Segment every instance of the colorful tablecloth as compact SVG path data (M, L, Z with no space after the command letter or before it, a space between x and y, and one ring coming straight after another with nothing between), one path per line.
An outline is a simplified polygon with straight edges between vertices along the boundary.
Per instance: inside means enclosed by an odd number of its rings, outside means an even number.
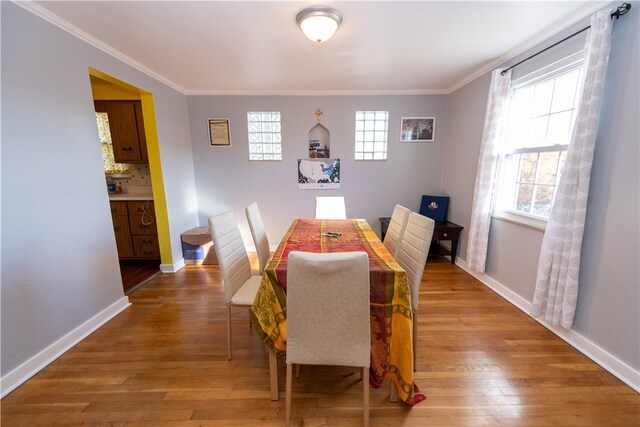
M396 262L365 220L332 220L296 219L282 240L265 272L251 311L252 324L266 345L277 353L286 353L286 309L287 263L288 255L291 251L332 252L365 251L368 255L370 264L371 358L369 381L372 387L379 388L387 377L397 385L399 397L410 406L426 399L413 382L412 316L409 287L405 272ZM330 237L329 233L338 233L339 237Z

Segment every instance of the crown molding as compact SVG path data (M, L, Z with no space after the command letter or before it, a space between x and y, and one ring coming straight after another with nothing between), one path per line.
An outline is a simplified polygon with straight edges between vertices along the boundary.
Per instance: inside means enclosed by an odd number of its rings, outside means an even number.
M449 88L443 92L450 94L481 76L489 72L502 65L506 62L520 55L565 31L596 12L602 9L607 4L599 1L585 8L558 27L551 27L535 36L519 46L507 52L474 72Z
M12 0L13 3L117 59L160 82L187 96L205 95L224 96L310 96L397 95L447 95L457 90L508 61L561 33L604 7L606 2L595 2L559 27L550 28L540 33L518 47L509 51L480 68L447 89L425 90L340 90L318 91L311 90L255 91L232 90L226 91L188 90L154 71L102 41L92 36L30 0Z
M326 91L302 90L264 91L223 90L219 91L199 90L188 90L154 71L102 41L92 36L31 0L11 0L17 5L85 42L145 74L187 96L209 95L220 96L318 96L389 95L445 95L450 93L446 90L330 90Z
M87 33L46 9L31 0L12 0L14 4L41 18L98 49L134 68L141 72L166 85L185 95L186 90L174 82L159 74L123 53Z
M185 91L184 94L190 96L206 95L223 96L350 96L357 95L364 96L375 95L379 96L384 95L392 96L415 95L446 95L450 93L445 90L340 90L318 91L293 91L289 90L271 91L204 91Z

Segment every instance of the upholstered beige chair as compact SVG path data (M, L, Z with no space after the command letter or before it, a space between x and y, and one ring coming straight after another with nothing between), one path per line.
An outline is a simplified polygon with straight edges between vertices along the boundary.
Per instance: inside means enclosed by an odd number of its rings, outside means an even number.
M370 323L369 268L368 255L364 252L324 253L294 252L288 255L287 288L286 413L286 425L290 425L291 409L292 365L299 364L346 366L362 368L362 373L364 392L364 423L368 427L369 415L369 394L368 371L370 364Z
M393 211L385 237L383 242L385 246L395 258L396 253L407 223L409 215L411 211L402 205L396 204Z
M261 276L252 276L250 264L239 229L231 211L209 218L209 225L213 243L223 281L227 311L227 330L228 360L232 359L231 346L231 306L237 306L250 307L253 303L261 281Z
M396 253L395 257L399 265L406 271L411 293L411 300L413 316L413 341L414 369L416 369L417 363L417 320L419 296L419 290L433 234L435 223L431 218L426 217L412 211L409 215L406 227Z
M268 263L271 254L268 240L257 203L254 202L245 208L247 218L259 261L259 274L262 275Z
M344 197L316 197L315 219L346 219L346 210Z

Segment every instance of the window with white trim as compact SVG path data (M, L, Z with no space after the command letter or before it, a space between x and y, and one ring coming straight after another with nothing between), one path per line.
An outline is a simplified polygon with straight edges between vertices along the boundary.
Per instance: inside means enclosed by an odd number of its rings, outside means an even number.
M388 111L356 111L355 118L355 160L387 160L387 155L388 115Z
M508 114L505 131L506 137L501 159L501 166L496 203L496 210L506 214L513 213L544 220L548 218L564 163L576 117L582 82L583 62L582 57L551 71L539 72L512 82Z
M282 160L281 137L281 117L280 112L247 112L248 130L249 154L249 160Z

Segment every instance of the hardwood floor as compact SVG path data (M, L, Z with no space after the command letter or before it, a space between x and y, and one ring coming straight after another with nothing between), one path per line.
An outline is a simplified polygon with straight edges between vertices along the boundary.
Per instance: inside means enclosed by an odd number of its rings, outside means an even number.
M249 325L246 310L233 310L234 360L226 361L225 305L217 266L190 266L175 274L163 274L129 294L132 306L106 324L1 401L1 426L71 425L114 426L278 426L284 425L284 369L279 369L280 402L269 401L268 354ZM428 399L412 408L402 403L388 402L388 387L371 391L370 406L371 426L638 426L640 422L640 395L447 260L429 258L421 290L418 336L419 362L415 380ZM293 424L308 426L361 426L361 384L351 370L328 367L302 367L300 379L294 379Z
M119 263L124 292L126 293L133 288L156 274L160 273L159 264L160 266L160 260L120 260Z

